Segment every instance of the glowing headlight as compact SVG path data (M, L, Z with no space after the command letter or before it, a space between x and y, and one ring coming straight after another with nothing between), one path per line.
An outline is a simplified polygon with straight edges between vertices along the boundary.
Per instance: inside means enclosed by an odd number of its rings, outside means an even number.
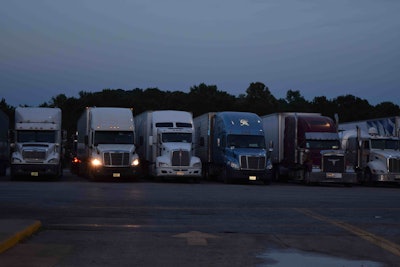
M98 159L96 158L92 160L91 163L93 166L98 166L102 165L101 161Z
M135 159L133 160L131 165L134 166L138 166L139 164L139 159Z

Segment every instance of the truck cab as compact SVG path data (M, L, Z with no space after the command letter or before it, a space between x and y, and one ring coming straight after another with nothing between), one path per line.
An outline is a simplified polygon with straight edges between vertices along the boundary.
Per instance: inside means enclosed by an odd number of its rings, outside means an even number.
M270 183L272 166L269 160L261 119L255 113L224 111L226 112L209 113L195 118L195 124L197 129L198 137L197 154L200 156L203 163L203 169L207 178L210 176L217 176L227 184L236 180L249 181L261 181L267 184Z
M398 137L392 136L383 136L379 135L377 129L372 126L367 133L359 128L355 130L348 130L341 132L341 142L342 148L346 150L349 158L352 159L353 165L358 174L358 177L361 183L384 182L391 182L400 183L400 153L399 148L400 142Z
M62 175L62 167L63 145L61 125L61 110L57 108L16 108L15 113L14 144L12 144L13 150L11 157L11 177L15 178L19 176L41 177L43 176L54 177L58 177Z

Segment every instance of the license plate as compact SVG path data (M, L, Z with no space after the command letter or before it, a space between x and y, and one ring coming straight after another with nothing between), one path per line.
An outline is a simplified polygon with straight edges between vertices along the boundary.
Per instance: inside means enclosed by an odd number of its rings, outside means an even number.
M257 176L249 176L249 180L252 181L253 181L257 180Z
M120 173L113 173L113 177L115 178L119 178L121 176Z
M31 176L38 177L39 175L39 173L37 172L31 172Z
M178 171L176 174L179 176L183 176L185 173L181 171Z
M326 176L328 178L342 178L342 173L327 173Z

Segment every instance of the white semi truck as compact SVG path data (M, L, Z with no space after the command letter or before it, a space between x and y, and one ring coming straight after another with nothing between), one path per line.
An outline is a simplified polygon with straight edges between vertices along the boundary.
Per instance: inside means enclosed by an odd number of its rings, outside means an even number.
M60 177L62 174L63 142L62 137L62 111L58 108L24 107L19 107L15 109L15 125L13 133L13 139L15 141L11 144L13 151L11 157L11 176L13 180L21 176L40 177Z
M171 110L161 110L159 111L147 111L135 116L135 121L137 128L137 136L138 152L143 162L145 174L157 177L182 177L196 180L201 177L201 160L193 155L193 146L194 130L192 114L190 112Z
M139 172L139 158L136 152L136 147L134 144L135 129L132 110L128 108L104 107L87 107L79 119L77 125L77 134L76 159L78 167L78 173L92 180L97 180L101 178L121 180L122 179L134 179Z
M362 183L385 182L400 183L400 145L399 141L400 131L400 116L389 117L345 123L339 125L342 149L346 150L348 157L352 162L354 168L358 173L358 178Z

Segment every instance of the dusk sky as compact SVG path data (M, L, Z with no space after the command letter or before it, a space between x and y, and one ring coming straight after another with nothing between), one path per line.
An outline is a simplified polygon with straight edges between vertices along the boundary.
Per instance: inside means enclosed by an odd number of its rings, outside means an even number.
M251 82L263 82L276 98L285 98L287 90L297 90L309 101L318 96L325 96L330 99L349 94L368 100L372 106L387 101L400 105L400 0L390 0L204 0L200 1L188 0L70 0L66 1L48 0L2 0L0 11L0 99L4 97L8 105L16 106L25 104L35 106L50 101L52 97L63 94L69 97L78 97L79 91L96 92L106 88L130 90L136 88L146 89L154 86L165 91L189 91L190 87L203 83L217 86L219 90L235 95L244 94Z

